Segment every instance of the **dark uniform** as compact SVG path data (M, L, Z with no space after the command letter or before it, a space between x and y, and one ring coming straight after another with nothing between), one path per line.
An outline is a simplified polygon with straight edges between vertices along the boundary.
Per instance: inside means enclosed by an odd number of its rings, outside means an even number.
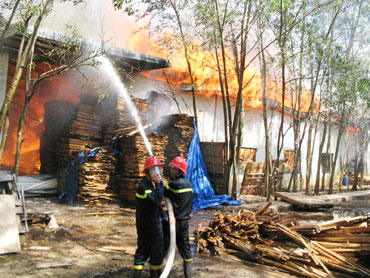
M193 201L194 195L191 183L182 175L173 180L165 187L164 191L164 195L170 199L173 207L174 213L176 220L176 244L180 254L184 261L191 261L192 259L189 241L189 236L188 232L189 226L189 216L192 210Z
M145 176L140 182L136 192L136 225L138 237L138 242L137 240L138 247L135 254L134 263L134 269L142 269L146 261L150 258L150 268L153 270L160 269L163 261L164 248L163 243L163 239L162 220L161 215L163 212L160 205L163 198L164 186L162 181L156 185L156 189L155 190L152 184Z

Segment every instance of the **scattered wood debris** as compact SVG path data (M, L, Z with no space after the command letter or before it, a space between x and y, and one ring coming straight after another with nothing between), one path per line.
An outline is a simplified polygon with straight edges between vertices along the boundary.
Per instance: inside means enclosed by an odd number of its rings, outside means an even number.
M308 227L300 227L295 219L268 210L270 203L256 213L244 210L232 215L227 215L217 211L214 220L210 222L208 226L197 229L198 245L198 253L207 250L212 254L219 255L223 252L237 252L240 256L252 261L277 267L291 274L303 277L335 277L332 271L341 272L360 277L370 277L370 271L366 268L357 263L356 255L369 256L369 238L370 240L369 216L365 216L335 220ZM327 239L333 235L339 235L338 239L342 240L342 246L332 243ZM343 244L346 237L347 243Z
M71 266L72 266L72 264L67 262L53 262L51 263L42 263L36 264L36 269L40 269L57 268L67 268Z

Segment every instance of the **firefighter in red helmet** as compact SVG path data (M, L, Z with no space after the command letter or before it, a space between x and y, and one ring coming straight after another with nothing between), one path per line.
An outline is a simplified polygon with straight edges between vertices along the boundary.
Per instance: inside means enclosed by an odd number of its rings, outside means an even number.
M183 261L183 263L185 278L191 278L192 273L191 268L192 258L189 241L189 220L192 209L194 195L191 183L183 176L187 174L187 163L185 159L181 157L175 157L169 165L170 167L171 180L164 190L164 196L170 198L176 220L176 244Z
M145 175L140 182L136 191L136 225L138 238L137 243L138 247L135 253L134 262L134 272L133 277L140 277L141 275L144 264L149 258L150 268L150 277L155 278L160 277L164 251L162 221L163 211L161 206L161 202L163 198L164 191L164 187L161 174L162 174L161 168L162 166L159 160L156 156L151 156L146 159L144 170Z

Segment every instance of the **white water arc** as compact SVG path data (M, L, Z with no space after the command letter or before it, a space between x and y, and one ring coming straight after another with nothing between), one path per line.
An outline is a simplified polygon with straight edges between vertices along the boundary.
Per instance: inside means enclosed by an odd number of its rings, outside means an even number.
M110 61L104 57L98 57L99 62L101 63L100 67L103 73L108 77L124 99L126 103L128 109L130 113L134 119L137 127L144 141L146 147L150 156L153 155L150 143L146 135L139 115L137 110L128 93L126 87L121 80Z

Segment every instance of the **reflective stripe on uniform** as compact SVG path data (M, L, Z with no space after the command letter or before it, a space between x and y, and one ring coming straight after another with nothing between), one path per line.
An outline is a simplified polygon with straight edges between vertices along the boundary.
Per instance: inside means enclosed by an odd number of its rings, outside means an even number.
M192 258L188 259L184 259L185 262L189 262L192 261Z
M175 193L180 193L189 192L193 192L193 189L192 188L188 188L180 189L176 190L172 188L168 185L166 185L166 189L171 191Z
M150 265L150 269L155 270L161 269L162 267L162 265Z
M146 190L144 194L140 195L142 194L136 193L136 197L143 199L145 199L149 193L152 193L152 190Z
M134 265L134 269L143 269L143 265Z

